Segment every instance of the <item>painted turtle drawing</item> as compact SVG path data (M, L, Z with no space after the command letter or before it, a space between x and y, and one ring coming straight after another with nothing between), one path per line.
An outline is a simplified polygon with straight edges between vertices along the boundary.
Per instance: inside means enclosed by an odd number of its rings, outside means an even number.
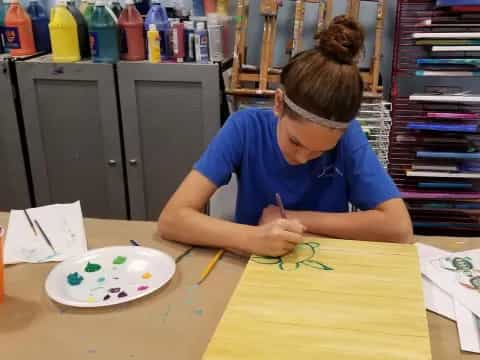
M441 261L441 265L444 269L449 270L455 271L470 272L474 267L472 262L472 258L468 257L447 257L440 260Z
M320 270L333 270L332 268L313 259L315 255L316 249L321 245L313 241L297 245L293 252L281 257L272 257L252 256L251 260L257 263L273 265L278 265L279 269L285 271L290 271L297 270L302 265L308 266Z

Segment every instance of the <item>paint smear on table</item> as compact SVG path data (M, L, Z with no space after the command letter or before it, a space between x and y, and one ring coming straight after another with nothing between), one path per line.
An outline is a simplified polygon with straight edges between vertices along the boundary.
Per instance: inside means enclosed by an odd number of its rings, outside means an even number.
M124 291L123 291L119 293L118 296L120 298L126 297L129 295Z
M109 291L111 293L118 293L122 290L119 288L110 288Z
M150 286L142 285L140 286L138 286L137 290L139 291L143 291L148 289L149 287Z
M108 294L106 294L103 299L105 301L110 299L112 297Z

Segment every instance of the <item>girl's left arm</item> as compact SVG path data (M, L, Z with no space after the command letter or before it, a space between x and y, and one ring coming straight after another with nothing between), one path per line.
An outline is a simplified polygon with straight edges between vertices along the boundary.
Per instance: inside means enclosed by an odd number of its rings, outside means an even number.
M370 210L347 213L331 213L304 211L286 211L287 217L291 219L297 219L307 228L306 232L312 233L318 235L346 239L376 241L407 243L413 242L413 235L412 224L407 210L402 200L398 198L385 201L375 208ZM280 212L278 208L274 206L270 206L263 211L260 223L271 221L273 218L280 217Z

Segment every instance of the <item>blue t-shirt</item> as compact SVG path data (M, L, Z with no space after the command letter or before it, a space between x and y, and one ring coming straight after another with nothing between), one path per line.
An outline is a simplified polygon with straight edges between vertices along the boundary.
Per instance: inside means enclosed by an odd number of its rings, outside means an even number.
M352 121L335 148L302 165L291 165L287 163L278 145L276 128L278 120L271 110L247 109L236 113L231 116L210 144L194 168L219 187L228 183L232 173L237 173L238 189L235 220L239 223L257 225L264 208L271 204L275 204L275 193L280 193L286 210L318 211L325 212L346 212L350 203L363 210L371 209L392 198L401 197L398 190L372 150L357 120Z

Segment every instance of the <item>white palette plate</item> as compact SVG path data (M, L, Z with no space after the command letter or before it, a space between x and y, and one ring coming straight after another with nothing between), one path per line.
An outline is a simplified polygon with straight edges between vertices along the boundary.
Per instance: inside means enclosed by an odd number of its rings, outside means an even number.
M70 258L55 266L48 275L45 285L46 292L50 298L61 304L77 307L100 307L114 305L131 301L145 296L154 292L166 284L174 275L176 266L174 261L169 255L154 249L137 246L117 246L103 248L90 251L80 256Z

